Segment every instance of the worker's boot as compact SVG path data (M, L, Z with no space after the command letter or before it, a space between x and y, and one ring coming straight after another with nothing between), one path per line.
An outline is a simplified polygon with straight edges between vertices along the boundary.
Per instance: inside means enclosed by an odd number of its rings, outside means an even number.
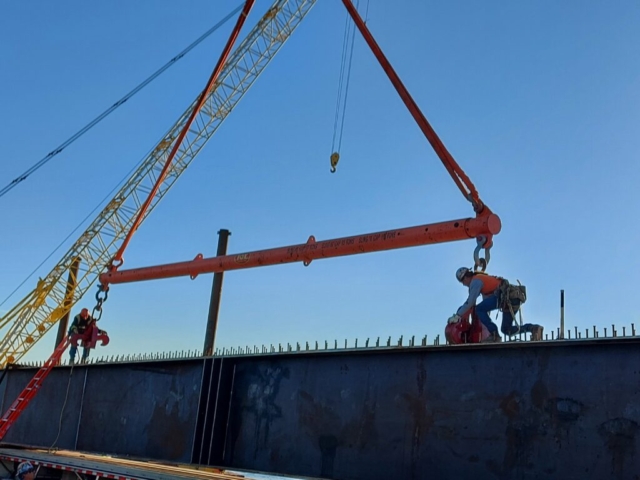
M495 333L490 333L488 337L484 339L481 343L500 343L502 340L498 332L493 332Z
M544 328L542 326L538 325L533 325L531 328L531 341L542 341L543 337L543 332Z

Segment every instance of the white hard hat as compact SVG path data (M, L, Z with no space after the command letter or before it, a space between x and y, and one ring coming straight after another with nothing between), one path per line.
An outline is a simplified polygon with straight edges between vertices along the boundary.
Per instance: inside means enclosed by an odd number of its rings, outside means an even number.
M470 272L470 269L465 267L460 267L456 272L456 277L458 281L462 282L463 279L465 275L469 272Z
M23 462L18 465L18 466L16 470L16 477L21 480L24 479L24 476L30 473L35 471L35 467L29 462Z

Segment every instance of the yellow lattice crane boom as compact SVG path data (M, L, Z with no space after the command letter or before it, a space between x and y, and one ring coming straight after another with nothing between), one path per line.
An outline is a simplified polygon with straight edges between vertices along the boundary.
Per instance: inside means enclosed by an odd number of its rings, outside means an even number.
M0 367L17 361L61 319L90 288L109 264L127 236L166 163L177 139L187 122L198 100L196 99L68 251L48 275L38 281L36 287L0 319L0 329L10 327L0 342ZM200 151L313 6L316 0L276 0L270 8L230 57L179 147L147 210L143 214L144 221ZM74 274L75 289L67 289L67 272Z

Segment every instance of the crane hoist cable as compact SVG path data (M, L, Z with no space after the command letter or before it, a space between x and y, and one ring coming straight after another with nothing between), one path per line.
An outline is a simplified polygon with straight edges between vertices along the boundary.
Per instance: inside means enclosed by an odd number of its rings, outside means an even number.
M340 153L345 121L347 100L348 96L352 62L354 48L356 27L347 13L346 17L341 58L341 62L338 85L338 90L336 102L336 108L334 120L334 127L330 159L331 169L331 173L335 173L340 157Z
M154 80L177 62L198 45L222 26L242 9L243 4L239 4L237 7L193 42L146 79L106 110L61 144L0 190L0 198L20 183L27 179L30 175L43 166L94 127Z

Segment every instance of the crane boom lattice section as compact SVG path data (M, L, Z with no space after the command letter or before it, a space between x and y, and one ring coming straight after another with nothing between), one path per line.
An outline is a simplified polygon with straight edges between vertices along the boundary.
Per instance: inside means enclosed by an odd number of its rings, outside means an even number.
M137 215L161 172L175 141L197 102L197 97L156 147L48 275L39 281L36 288L0 319L0 329L9 327L0 344L0 366L17 361L62 318L65 313L85 294L112 259L131 227ZM200 151L314 5L316 0L276 0L270 8L230 57L180 147L144 218L146 218ZM68 292L66 275L72 264L79 260L75 290Z

